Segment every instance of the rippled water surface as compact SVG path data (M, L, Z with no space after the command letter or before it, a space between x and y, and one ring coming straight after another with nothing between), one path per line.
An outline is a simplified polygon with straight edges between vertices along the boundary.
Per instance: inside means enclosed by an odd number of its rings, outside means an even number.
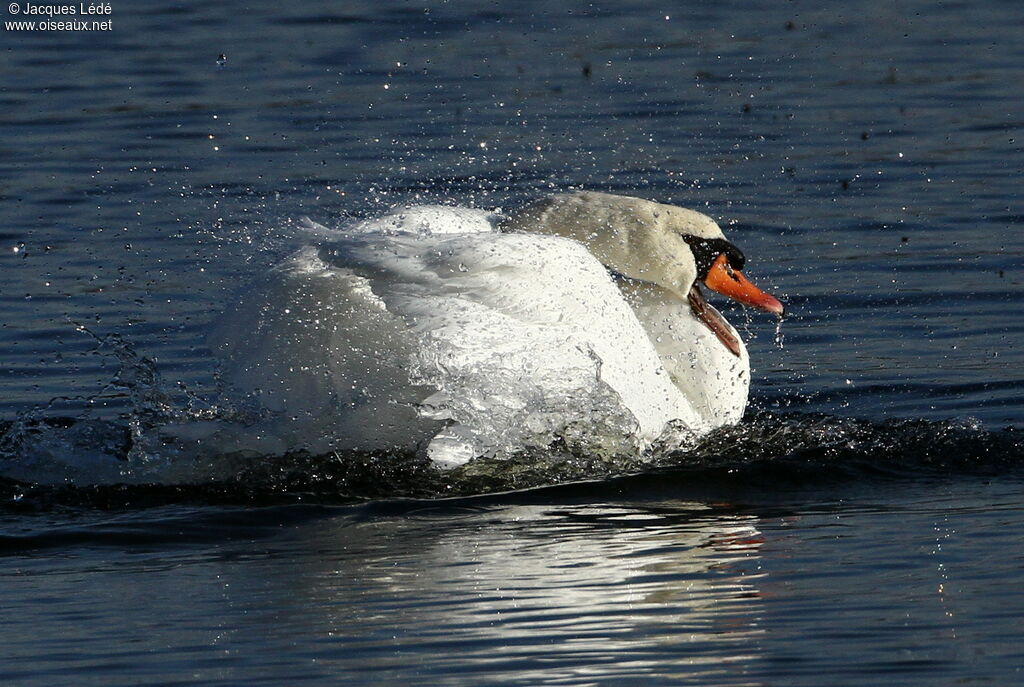
M662 478L533 493L491 500L378 504L357 507L203 508L170 507L144 512L38 517L4 525L14 551L3 567L5 679L8 683L217 684L410 681L415 684L760 684L821 685L901 684L1014 684L1023 658L1016 629L1022 566L1018 529L1024 525L1021 483L961 479L827 489L739 487L727 502L721 484L696 501L676 496L678 480Z
M862 2L835 4L718 2L658 8L643 2L579 3L112 3L111 32L4 32L0 64L0 464L1 679L6 684L299 684L303 683L832 685L1018 684L1023 666L1020 626L1024 377L1020 109L1024 21L1017 3ZM484 465L450 479L410 465L296 459L218 468L201 484L84 485L100 471L98 454L119 453L156 403L201 416L217 389L214 361L203 339L211 318L247 279L282 255L302 215L330 224L413 201L507 208L571 186L642 196L701 209L719 220L750 260L747 272L788 304L779 347L773 322L723 306L747 338L755 370L747 422L634 477L616 477L582 457L542 456L510 469Z

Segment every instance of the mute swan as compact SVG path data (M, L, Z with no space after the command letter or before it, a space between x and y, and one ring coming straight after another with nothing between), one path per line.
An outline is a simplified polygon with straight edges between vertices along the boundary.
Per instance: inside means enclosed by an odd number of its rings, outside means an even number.
M697 212L640 199L593 192L577 192L549 197L505 218L466 208L432 206L408 207L334 231L309 222L310 243L246 288L214 327L209 343L222 358L224 379L258 405L264 420L243 431L219 431L219 447L277 453L300 449L318 453L338 449L422 451L441 467L453 467L477 456L502 456L561 440L574 449L602 454L643 450L670 437L696 436L741 418L749 387L749 359L739 335L702 296L698 282L737 300L781 316L784 308L776 299L758 290L739 272L745 260L712 219Z

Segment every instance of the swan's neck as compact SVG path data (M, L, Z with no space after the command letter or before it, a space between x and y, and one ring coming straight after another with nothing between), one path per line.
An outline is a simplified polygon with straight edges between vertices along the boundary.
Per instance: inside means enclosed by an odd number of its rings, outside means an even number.
M620 289L647 333L673 383L690 402L699 415L712 426L737 422L743 414L749 388L749 357L740 337L733 327L722 319L738 342L739 354L732 353L708 327L694 315L688 301L678 298L675 294L650 283L629 279L617 279Z
M684 300L697 274L691 250L678 232L671 229L676 214L687 213L703 217L697 213L638 199L594 193L576 193L549 198L529 206L511 216L500 225L501 231L558 235L581 242L603 264L612 271L630 278L654 284Z

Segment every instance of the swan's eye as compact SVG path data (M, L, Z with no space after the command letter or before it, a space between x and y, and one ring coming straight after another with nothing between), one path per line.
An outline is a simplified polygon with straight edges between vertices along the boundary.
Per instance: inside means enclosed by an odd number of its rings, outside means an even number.
M731 270L742 270L745 264L745 257L741 251L732 244L727 242L727 249L725 253L731 276Z
M745 264L745 259L741 251L725 239L710 239L682 234L682 239L689 245L696 264L699 278L704 279L712 265L723 254L726 258L727 268L731 270L741 270Z

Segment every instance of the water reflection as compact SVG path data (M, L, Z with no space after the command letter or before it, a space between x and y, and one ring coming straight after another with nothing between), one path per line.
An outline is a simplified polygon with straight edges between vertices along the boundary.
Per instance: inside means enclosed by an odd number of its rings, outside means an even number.
M304 561L294 603L308 632L311 623L324 641L317 657L347 670L389 672L392 676L438 674L451 684L478 684L482 677L528 683L589 679L714 676L717 683L741 684L759 657L762 577L759 550L763 542L756 517L719 512L700 504L677 504L653 507L594 506L521 506L479 511L429 510L405 517L357 524L337 520L310 527L307 533L321 549L321 556Z

